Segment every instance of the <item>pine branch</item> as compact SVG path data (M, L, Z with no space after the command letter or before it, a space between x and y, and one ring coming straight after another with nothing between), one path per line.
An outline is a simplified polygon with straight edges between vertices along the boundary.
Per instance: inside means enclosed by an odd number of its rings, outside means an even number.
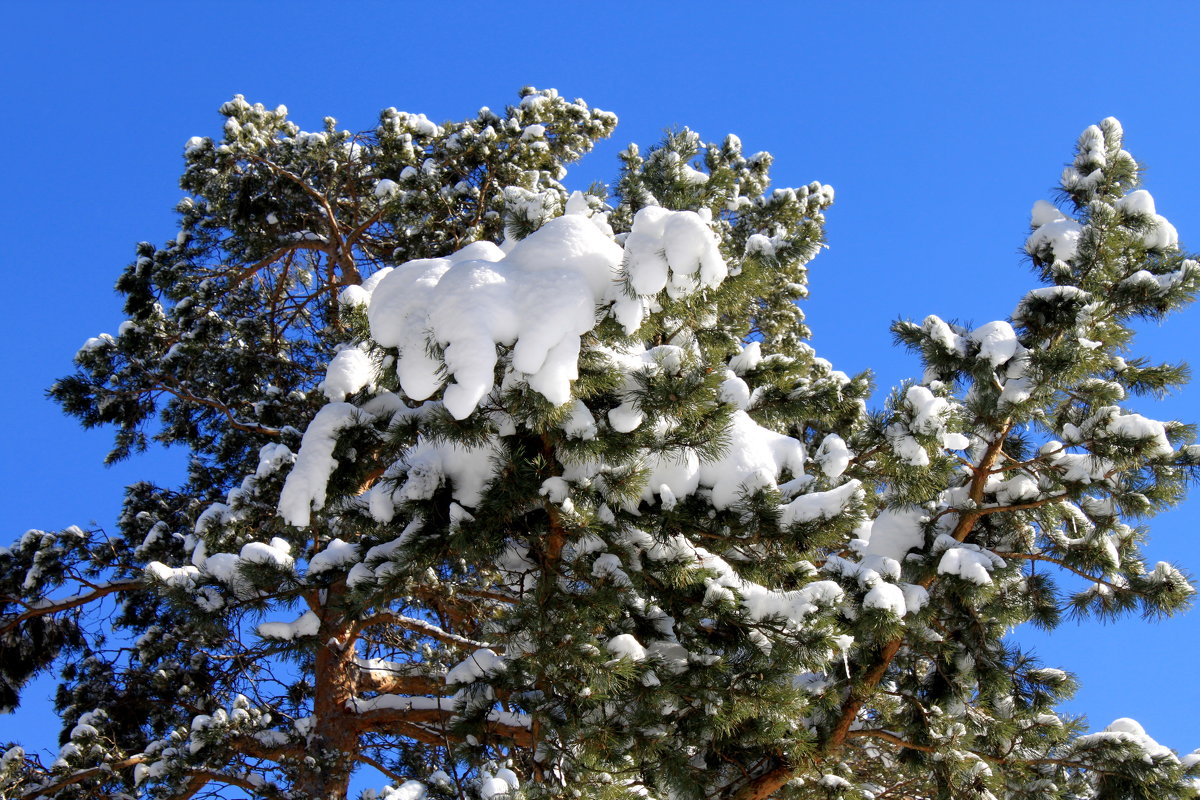
M405 780L404 776L390 769L379 761L359 751L355 756L355 760L359 762L367 765L375 769L399 785Z
M85 594L78 594L59 600L44 600L34 604L25 611L12 617L0 628L0 635L4 635L18 627L23 621L58 613L82 606L114 593L144 588L144 583L140 580L130 580L128 581L117 581L97 586L94 590Z
M341 234L341 226L334 211L325 195L315 189L307 182L291 171L253 153L246 153L246 158L260 164L297 185L317 203L324 212L329 229L330 237L336 242L331 254L342 269L345 280L352 284L361 284L362 279L345 241Z
M420 731L431 743L440 744L445 740L435 735L440 733L444 737L447 723L458 714L457 710L452 708L376 708L349 715L350 724L360 733L375 732L402 732L408 736L412 730ZM489 718L482 724L487 732L502 738L511 740L518 747L532 747L535 739L529 728L500 722Z
M376 692L382 694L423 695L439 695L449 690L445 681L423 676L403 675L382 670L363 667L359 665L355 680L357 692ZM451 687L450 693L454 694Z
M143 753L119 761L78 771L47 784L42 784L35 788L18 795L13 796L12 800L35 800L35 798L51 796L55 793L65 788L98 776L113 774L117 770L124 769L146 761L147 757Z
M241 788L249 792L257 792L261 789L260 785L244 777L217 771L200 769L188 769L184 773L192 778L184 788L182 792L171 796L170 800L189 800L206 787L209 783L214 781Z
M1051 563L1092 583L1107 586L1115 591L1132 592L1140 596L1146 596L1144 592L1139 592L1128 585L1122 586L1090 574L1070 565L1063 560L1040 554L1034 554L1018 552L998 552L994 554L1001 558L1010 558L1038 562Z
M1098 769L1091 763L1074 760L1051 758L1000 757L971 748L964 748L961 750L993 764L1004 765L1020 764L1031 766L1058 766L1073 770L1087 769L1097 774L1113 774L1109 771ZM848 734L848 738L869 738L885 741L898 747L934 754L945 751L946 747L936 747L917 744L906 740L889 731L878 729L855 729Z
M351 628L351 637L356 638L367 628L386 625L390 625L406 629L424 635L448 645L476 649L487 648L491 646L485 642L478 641L449 632L434 624L423 620L391 612L382 612L355 622Z
M225 404L213 399L198 396L163 381L149 387L152 391L156 390L168 393L183 401L215 409L223 414L228 420L231 427L239 431L277 437L282 435L282 430L252 423L242 422L232 410Z
M306 240L297 240L280 248L268 256L255 263L240 270L230 281L230 289L234 288L263 269L298 251L307 250L330 252L330 246L319 241Z
M877 661L858 688L852 691L843 705L838 720L824 746L833 753L841 746L850 730L852 724L868 697L882 680L903 643L904 638L902 634L889 641L882 649ZM977 506L982 504L985 488L990 471L1000 456L1005 440L1012 427L1012 420L1006 420L1001 426L996 436L989 444L979 463L974 468L968 495ZM958 542L964 541L980 518L986 514L985 509L975 508L961 515L951 535ZM918 584L928 590L936 578L933 574Z
M858 729L848 732L847 738L867 737L882 740L903 748L916 750L929 753L939 752L938 748L925 745L921 745L910 742L888 731L879 729Z

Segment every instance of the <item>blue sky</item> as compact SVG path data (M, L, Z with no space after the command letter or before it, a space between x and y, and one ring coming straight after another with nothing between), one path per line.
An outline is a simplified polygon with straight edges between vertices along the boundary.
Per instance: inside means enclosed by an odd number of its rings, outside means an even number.
M812 264L808 313L817 351L847 373L872 366L883 389L917 373L913 361L891 347L889 321L932 314L978 323L1005 317L1033 281L1020 256L1031 204L1049 195L1081 129L1111 114L1124 122L1128 149L1149 168L1145 184L1187 244L1199 249L1200 106L1192 95L1200 79L1194 48L1200 5L1180 3L831 3L683 4L583 3L70 3L8 4L1 48L0 270L5 279L0 407L0 541L29 529L96 523L112 529L123 485L144 477L167 483L181 470L178 456L154 454L106 470L100 463L110 440L106 432L83 432L42 397L47 386L71 369L71 356L87 337L115 329L122 319L112 284L140 239L161 242L171 236L183 142L192 135L220 136L217 106L236 92L271 106L284 102L302 127L316 129L327 114L351 130L371 128L380 109L393 105L441 121L513 102L521 85L547 86L619 114L618 132L570 174L566 182L577 189L616 176L616 152L631 141L650 145L669 127L687 125L713 141L732 131L752 150L772 151L777 185L832 183L839 199L829 214L829 249ZM1050 636L1017 633L1050 664L1076 672L1084 687L1069 708L1101 727L1119 716L1135 716L1158 741L1187 752L1200 745L1200 686L1194 666L1200 655L1200 610L1164 623L1068 624ZM1199 497L1153 522L1149 553L1200 574ZM1171 362L1195 357L1200 341L1200 308L1193 308L1142 335L1138 351ZM54 740L45 704L29 696L26 713L0 718L0 739ZM1193 387L1143 413L1200 422L1200 387Z

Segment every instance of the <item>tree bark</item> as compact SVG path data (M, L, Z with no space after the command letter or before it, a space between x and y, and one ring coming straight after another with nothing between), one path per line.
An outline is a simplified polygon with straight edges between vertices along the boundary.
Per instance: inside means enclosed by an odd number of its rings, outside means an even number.
M341 612L339 599L345 591L345 583L340 581L326 589L326 601L318 612L322 618L318 634L319 644L315 659L314 714L308 754L314 761L302 760L296 787L298 796L310 800L343 800L347 797L350 775L356 762L360 744L357 728L347 707L355 692L355 649L350 638L351 626Z

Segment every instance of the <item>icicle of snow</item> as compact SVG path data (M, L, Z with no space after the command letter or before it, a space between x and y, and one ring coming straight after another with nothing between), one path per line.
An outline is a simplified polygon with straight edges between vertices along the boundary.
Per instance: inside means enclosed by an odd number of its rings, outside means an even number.
M282 489L278 506L280 514L288 524L303 528L309 526L312 510L324 507L328 480L336 465L332 455L339 433L355 422L359 410L349 403L331 403L321 408L310 423L303 436L300 451Z

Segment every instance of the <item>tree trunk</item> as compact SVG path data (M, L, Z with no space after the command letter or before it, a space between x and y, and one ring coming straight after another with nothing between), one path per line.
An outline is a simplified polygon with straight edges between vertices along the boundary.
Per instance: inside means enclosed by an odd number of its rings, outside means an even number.
M341 612L339 600L346 588L342 581L326 589L324 604L318 612L322 618L318 636L319 646L316 652L313 723L307 749L307 758L301 767L296 786L298 796L308 800L345 800L359 745L357 730L347 705L354 695L353 667L355 652L348 624Z

